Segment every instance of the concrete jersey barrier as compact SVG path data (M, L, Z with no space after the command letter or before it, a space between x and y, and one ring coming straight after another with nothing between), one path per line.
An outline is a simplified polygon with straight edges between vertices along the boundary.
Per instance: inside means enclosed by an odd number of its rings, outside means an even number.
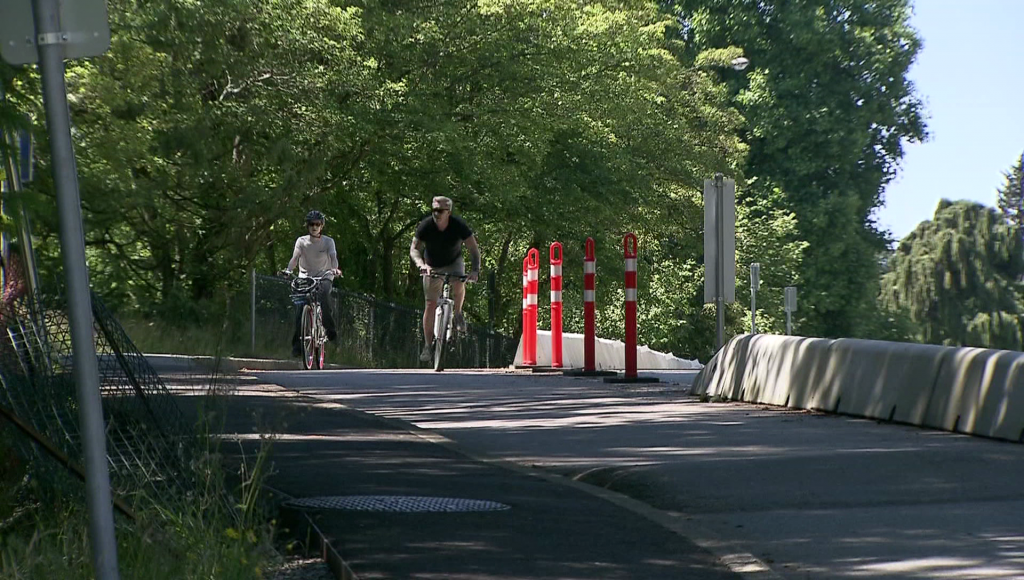
M637 349L637 368L646 370L669 369L695 370L703 368L697 360L690 360L677 357L672 354L655 351L646 346L640 345ZM600 369L625 369L625 344L621 341L595 338L595 368ZM563 368L584 368L584 335L573 333L563 333ZM536 365L542 367L549 366L552 360L551 343L551 331L537 330ZM513 363L517 365L522 364L523 356L522 336Z
M693 388L694 394L721 397L726 399L825 411L916 425L1016 441L1024 440L1024 353L987 349L965 348L854 339L824 339L770 335L740 335L735 337L709 362L696 379Z

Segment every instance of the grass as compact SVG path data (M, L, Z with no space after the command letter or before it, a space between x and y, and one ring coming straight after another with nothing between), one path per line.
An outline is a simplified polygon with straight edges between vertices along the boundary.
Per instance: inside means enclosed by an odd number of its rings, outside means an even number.
M125 318L120 320L125 331L139 349L146 353L167 353L206 356L226 356L276 358L290 358L290 331L280 329L276 332L258 332L255 348L253 348L249 331L226 328L221 323L200 323L173 327L166 322L145 320L137 318Z
M208 447L195 469L201 483L195 497L183 498L137 495L130 500L137 519L133 521L115 511L119 570L122 578L239 580L264 578L282 562L275 544L275 525L260 487L265 480L272 437L264 437L259 451L252 457L243 456L238 473L227 473L207 421L199 423ZM13 437L21 436L12 429L0 428L0 579L94 579L88 533L88 515L80 492L60 496L65 499L45 501L33 484L35 474L45 472L17 457ZM233 491L239 505L229 510L223 500L230 479L238 482Z
M137 318L126 318L119 321L140 352L156 354L177 354L199 356L258 358L285 360L294 359L291 355L291 327L263 327L258 330L255 350L252 344L250 330L234 331L219 324L199 324L170 328L166 322L150 321ZM374 362L355 352L327 343L327 363L355 367L372 367Z

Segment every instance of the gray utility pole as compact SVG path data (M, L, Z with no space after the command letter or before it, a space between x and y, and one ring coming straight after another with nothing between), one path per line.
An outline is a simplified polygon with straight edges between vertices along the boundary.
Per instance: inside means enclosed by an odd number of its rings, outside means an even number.
M89 533L95 577L101 580L118 580L117 549L105 440L105 431L96 352L93 340L93 317L76 166L71 138L69 113L64 72L64 59L100 55L109 48L110 36L105 0L78 0L74 2L55 0L2 0L3 17L0 21L0 53L7 62L17 65L39 62L59 216L61 246L67 291L73 359L73 377L77 390L86 476L86 493L89 516Z
M714 302L716 306L716 350L721 349L725 342L725 304L735 302L735 180L725 178L718 172L713 180L704 180L704 203L705 207L704 220L705 303Z
M752 263L750 267L751 293L751 334L757 334L756 325L756 295L760 285L760 263Z
M792 324L791 313L797 310L797 288L792 286L784 288L784 307L786 314L786 335L792 335Z

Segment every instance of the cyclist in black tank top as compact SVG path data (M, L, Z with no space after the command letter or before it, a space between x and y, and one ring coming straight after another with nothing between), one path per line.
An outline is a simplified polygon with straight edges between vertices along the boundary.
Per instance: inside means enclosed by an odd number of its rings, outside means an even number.
M433 197L431 216L424 219L418 226L410 247L410 257L424 276L425 309L423 319L423 328L425 345L419 358L424 361L430 361L435 311L442 284L440 280L426 277L432 270L444 273L466 274L461 251L464 245L469 251L471 263L468 280L475 281L479 278L481 259L480 251L475 235L465 220L452 214L452 200L446 197ZM452 280L452 298L454 302L454 321L459 330L465 330L465 322L462 310L465 294L464 283Z

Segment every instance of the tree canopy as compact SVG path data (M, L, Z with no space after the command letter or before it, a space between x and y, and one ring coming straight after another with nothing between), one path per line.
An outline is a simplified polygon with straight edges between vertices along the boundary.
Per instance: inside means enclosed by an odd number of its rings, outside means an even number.
M1022 302L1020 281L1024 271L1024 250L1018 226L1007 222L997 210L972 202L942 200L937 207L934 218L921 224L901 242L892 258L890 271L882 278L881 302L888 310L905 313L916 327L914 339L927 343L960 346L973 346L1020 350L1022 346L1021 331Z
M867 336L878 330L874 319L878 256L885 250L888 238L875 224L872 215L881 204L884 188L894 175L903 156L903 142L926 138L921 103L906 73L922 44L909 24L910 6L908 0L876 0L859 2L764 0L674 0L664 3L680 22L677 53L689 56L707 49L731 45L742 47L751 62L752 73L730 76L727 80L746 121L741 134L751 148L742 172L758 182L742 194L743 201L778 188L783 194L772 197L776 206L796 215L795 239L806 243L798 273L787 285L799 286L802 306L798 313L803 333L813 336Z
M285 265L305 212L314 207L328 214L326 233L337 240L346 287L400 302L419 303L419 281L407 258L407 245L432 196L449 195L480 238L486 274L495 275L496 328L515 333L519 324L520 262L527 249L560 240L565 246L567 330L581 330L582 245L588 235L598 241L598 331L606 337L622 336L622 235L634 231L640 240L640 342L686 356L707 358L714 342L714 311L703 304L702 181L718 172L737 178L738 286L746 288L746 263L762 262L761 329L781 329L782 286L801 287L802 332L827 336L869 334L884 238L869 218L902 155L902 141L924 137L919 104L905 73L918 48L903 0L858 3L715 0L581 2L574 0L457 0L446 2L375 0L210 0L202 3L109 1L112 49L101 57L68 63L67 78L94 289L120 308L177 322L201 320L239 294L248 269L273 272ZM52 240L57 229L45 142L39 148L41 178L27 195L42 241ZM3 80L15 109L41 115L35 71L2 66ZM485 284L470 290L469 320L486 321ZM735 332L746 328L743 299L729 310L728 323ZM58 244L42 243L40 262L58 267ZM727 67L740 54L753 63L745 73Z

